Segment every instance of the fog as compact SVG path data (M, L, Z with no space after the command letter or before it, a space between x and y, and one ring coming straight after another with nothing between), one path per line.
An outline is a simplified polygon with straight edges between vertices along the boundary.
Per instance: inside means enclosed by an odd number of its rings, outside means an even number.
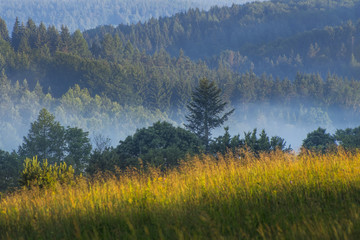
M244 133L257 128L259 134L263 128L270 137L275 136L279 136L285 139L287 143L297 152L308 133L315 130L319 127L325 128L330 133L334 133L337 129L341 129L358 127L358 115L349 110L337 109L324 109L310 105L306 105L283 106L280 104L258 103L234 105L236 111L223 126L218 128L213 131L213 138L224 134L224 127L228 125L231 136L239 134L241 138L244 138ZM48 109L63 126L78 127L88 132L93 145L95 145L95 138L99 136L110 139L110 145L117 146L120 140L124 140L128 135L133 135L138 128L147 127L158 121L167 121L175 125L183 127L185 120L185 110L176 115L169 118L167 114L157 112L156 114L141 107L130 110L125 108L121 109L118 114L80 114L75 111L67 111L62 108L58 107L52 109ZM0 120L0 149L8 151L17 150L18 146L22 144L23 137L27 135L31 125L37 118L38 113L43 106L36 106L32 109L27 111L23 110L19 112L6 110L6 106L1 105L2 110L11 114L6 115L2 114Z
M253 103L240 106L235 106L235 112L223 126L229 126L229 131L232 137L233 136L239 133L241 138L244 138L244 132L252 131L255 127L259 135L262 129L264 129L269 137L276 136L283 137L286 141L287 145L291 145L292 149L298 152L302 144L302 141L306 138L307 134L315 130L319 127L325 128L328 133L334 134L337 129L353 128L359 126L359 114L356 114L350 110L346 110L337 108L321 109L323 108L312 105L294 105L285 107L279 104L259 103ZM223 127L216 129L213 133L213 137L224 134Z

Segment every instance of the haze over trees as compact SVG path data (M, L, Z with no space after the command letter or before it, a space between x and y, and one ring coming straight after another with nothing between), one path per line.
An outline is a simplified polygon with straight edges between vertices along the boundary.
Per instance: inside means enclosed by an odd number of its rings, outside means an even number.
M324 78L329 70L346 76L355 77L357 73L352 67L344 67L349 65L353 66L360 57L357 48L359 40L358 20L360 16L360 5L358 0L348 1L289 1L272 1L251 3L243 5L234 5L230 7L214 7L208 12L192 9L169 18L152 19L143 24L113 26L103 26L83 32L86 40L90 43L103 39L105 34L119 35L123 42L130 41L136 47L150 53L164 49L174 56L178 55L180 48L185 54L193 59L205 59L210 67L226 66L237 72L247 71L251 68L258 74L265 72L278 76L293 78L297 71L313 72L320 72Z
M34 0L30 1L16 0L4 1L0 1L0 9L1 17L8 22L13 22L17 16L22 21L26 21L30 16L39 25L41 21L46 25L53 25L59 28L63 25L67 25L72 32L78 29L84 30L106 24L117 25L121 23L128 24L146 21L151 18L155 18L169 16L179 12L184 11L190 8L197 8L207 10L212 6L217 5L221 6L226 5L230 5L234 3L239 4L247 2L249 0L130 0L104 0L100 1L96 0Z

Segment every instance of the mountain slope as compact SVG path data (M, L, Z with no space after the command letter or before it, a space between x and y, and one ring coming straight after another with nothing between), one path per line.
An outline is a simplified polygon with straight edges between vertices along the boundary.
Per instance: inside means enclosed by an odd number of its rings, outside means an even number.
M184 11L190 8L208 9L214 5L229 5L233 3L241 4L249 0L149 0L91 0L35 0L31 1L17 0L0 1L0 16L9 23L13 23L18 16L21 21L25 21L30 17L37 23L43 22L47 25L55 25L58 29L63 24L69 27L71 31L93 28L100 25L108 24L117 25L121 23L127 24L131 23L135 23L139 21L145 21L152 17L157 18L161 16L170 16L178 12Z
M194 60L219 54L222 50L240 50L250 44L263 44L280 38L289 37L295 34L327 26L339 25L349 20L356 21L360 16L360 1L302 1L277 1L248 3L244 5L234 5L230 7L214 7L208 12L191 9L184 13L179 13L174 16L157 19L151 19L144 24L128 25L119 25L118 27L104 26L84 32L84 36L90 45L97 43L108 33L119 36L123 42L129 41L136 47L151 53L163 48L175 56L181 49Z

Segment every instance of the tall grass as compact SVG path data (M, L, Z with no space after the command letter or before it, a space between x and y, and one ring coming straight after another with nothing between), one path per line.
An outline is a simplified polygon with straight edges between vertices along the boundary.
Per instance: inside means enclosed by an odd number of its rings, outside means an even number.
M129 172L118 177L110 176L92 181L79 180L75 186L59 186L54 189L45 189L21 190L3 198L0 203L0 239L241 239L245 238L262 239L360 239L360 153L353 154L340 151L338 153L323 155L306 154L298 156L279 152L261 155L258 160L248 155L240 159L230 155L215 159L209 156L196 157L184 163L177 169L169 170L166 174L154 169L147 173Z

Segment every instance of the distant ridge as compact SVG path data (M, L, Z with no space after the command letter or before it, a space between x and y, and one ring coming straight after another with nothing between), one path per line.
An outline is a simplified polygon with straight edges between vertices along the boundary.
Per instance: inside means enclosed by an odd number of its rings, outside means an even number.
M222 6L226 5L228 6L234 3L239 4L251 1L252 0L60 0L34 0L30 1L20 0L2 0L0 3L0 17L5 20L8 24L13 24L17 16L21 21L26 22L29 17L33 19L38 25L41 21L46 25L54 25L58 28L65 24L72 32L78 29L83 30L93 28L100 25L108 24L113 25L143 22L153 17L157 18L161 16L170 16L178 12L184 11L190 8L197 8L207 10L212 6L217 5Z

